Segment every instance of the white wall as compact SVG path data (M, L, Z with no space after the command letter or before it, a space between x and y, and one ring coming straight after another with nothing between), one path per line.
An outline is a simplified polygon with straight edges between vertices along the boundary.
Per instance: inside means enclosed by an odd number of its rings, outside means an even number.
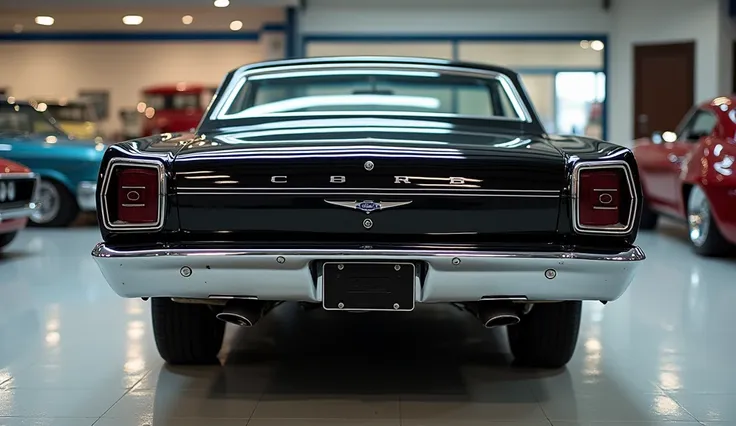
M309 0L307 10L302 14L300 25L303 34L379 34L387 32L446 34L471 33L495 34L504 33L604 33L608 31L609 19L597 0L455 0L451 2L440 0L371 0L367 1L351 0Z
M633 134L634 83L633 46L639 44L651 44L696 41L695 68L695 100L700 101L717 96L725 89L720 64L721 45L722 39L720 31L725 20L722 15L725 0L667 0L667 6L663 7L662 2L655 0L615 0L613 4L612 12L613 20L610 37L610 57L609 124L609 139L617 143L630 144Z
M141 99L141 87L157 84L174 84L180 81L218 86L228 71L244 64L270 59L282 58L284 51L284 34L280 31L263 31L264 25L283 23L285 16L283 7L229 7L225 9L210 7L173 10L146 10L138 12L144 17L143 25L126 27L120 18L127 13L120 11L54 12L55 24L49 28L33 24L33 14L22 12L0 13L0 28L11 28L18 23L24 26L21 34L50 32L129 33L143 32L195 34L199 32L230 33L229 24L235 19L243 22L242 31L259 32L258 40L136 42L81 41L77 42L39 41L0 42L0 58L6 66L0 67L0 86L9 89L9 94L21 99L36 97L40 99L78 98L79 89L96 90L108 90L110 94L110 117L101 123L103 132L109 136L123 128L118 113L121 108L134 108ZM184 25L180 18L186 14L193 16L195 21L190 25Z
M103 123L105 133L115 132L122 127L117 113L121 107L135 107L141 99L140 88L155 84L171 84L181 81L217 85L228 71L243 64L260 60L263 56L262 46L257 42L170 42L148 43L128 42L106 43L88 42L84 43L34 42L30 43L0 43L0 58L10 58L13 65L0 67L0 79L5 87L10 89L10 94L21 99L33 97L52 99L64 97L77 98L79 89L104 89L110 92L110 119Z

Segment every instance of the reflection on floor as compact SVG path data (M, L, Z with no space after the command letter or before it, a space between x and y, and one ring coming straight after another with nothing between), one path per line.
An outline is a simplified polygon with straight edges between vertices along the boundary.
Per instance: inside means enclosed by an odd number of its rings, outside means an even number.
M152 341L147 302L120 299L108 289L88 253L100 236L93 227L64 230L27 230L0 259L0 425L247 425L251 426L312 425L479 425L494 422L517 425L582 424L649 424L676 421L680 424L736 424L736 341L733 329L736 319L736 259L704 259L691 254L683 228L667 223L656 232L643 234L638 241L650 257L625 297L608 305L587 303L576 358L562 371L529 371L512 366L502 331L482 330L477 321L449 306L425 307L412 314L353 314L304 311L293 305L280 306L253 329L229 329L222 355L224 366L215 368L172 368L162 365Z

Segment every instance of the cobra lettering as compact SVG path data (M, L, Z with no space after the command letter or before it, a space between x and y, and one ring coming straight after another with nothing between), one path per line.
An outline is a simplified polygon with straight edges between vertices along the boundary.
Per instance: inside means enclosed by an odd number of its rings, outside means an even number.
M393 183L402 183L409 184L410 182L410 180L408 176L395 176L395 182Z
M287 176L272 176L271 178L271 182L273 183L282 184L287 183Z
M346 181L346 177L344 176L330 176L330 183L339 184L345 183Z

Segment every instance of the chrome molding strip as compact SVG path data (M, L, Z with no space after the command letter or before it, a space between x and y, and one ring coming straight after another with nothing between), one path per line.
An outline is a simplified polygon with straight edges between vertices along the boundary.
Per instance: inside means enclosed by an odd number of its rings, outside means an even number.
M16 179L20 180L27 179L38 179L38 176L34 173L0 173L0 180Z
M441 74L489 79L497 79L501 82L515 109L520 118L507 120L513 121L532 122L531 115L525 105L519 92L512 83L508 76L498 72L487 70L448 65L428 64L393 63L388 60L384 62L347 63L317 64L303 64L279 66L251 69L247 65L242 67L235 72L229 85L224 90L219 102L215 104L208 117L211 120L227 120L229 115L225 113L232 103L249 76L267 76L271 74L282 74L286 72L320 71L345 69L349 70L360 69L368 71L372 69L381 70L389 69L398 72L405 70L414 71L418 70L441 73ZM305 115L302 113L283 113L279 114L268 114L274 117L284 116ZM480 119L493 118L481 116L467 116Z
M603 261L643 261L646 257L644 253L639 247L634 247L623 252L612 254L606 254L571 252L521 252L450 250L407 250L345 249L258 249L250 250L246 248L240 249L204 249L194 248L174 249L158 248L143 250L117 250L107 246L103 243L98 243L91 253L93 257L104 258L123 258L173 256L254 256L269 255L325 257L350 255L368 258L386 256L400 258L431 257L451 257L541 259L569 259Z
M176 187L177 195L254 195L277 196L295 195L312 196L431 196L454 197L511 197L534 198L559 198L562 191L552 190L518 190L472 189L465 188L454 190L442 190L418 188L294 188L243 188L235 187L231 188L209 187Z
M108 165L104 175L99 201L102 212L103 226L107 229L113 231L119 230L130 231L157 231L163 228L166 203L166 181L164 165L160 161L143 159L113 158ZM111 176L116 167L133 167L152 168L156 170L158 174L158 211L157 220L153 225L143 226L136 224L114 224L110 219L106 200L109 188Z
M20 207L17 207L12 209L4 210L0 209L0 221L22 218L26 218L31 216L37 207L37 203L31 202Z
M588 162L582 162L575 165L573 169L572 178L572 221L575 232L582 234L624 235L630 233L633 229L635 221L634 215L637 209L639 201L637 194L634 187L634 180L629 164L622 160L610 160L612 161ZM579 215L579 176L581 171L591 169L622 169L626 177L627 185L631 198L626 224L619 226L593 227L587 226L580 224Z

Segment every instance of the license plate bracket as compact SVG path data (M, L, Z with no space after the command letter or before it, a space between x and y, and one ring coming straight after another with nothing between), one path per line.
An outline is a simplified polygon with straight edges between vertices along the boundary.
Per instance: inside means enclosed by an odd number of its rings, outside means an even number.
M412 311L415 306L415 293L416 271L415 264L408 262L324 262L322 269L322 292L323 308L327 310L391 311Z

